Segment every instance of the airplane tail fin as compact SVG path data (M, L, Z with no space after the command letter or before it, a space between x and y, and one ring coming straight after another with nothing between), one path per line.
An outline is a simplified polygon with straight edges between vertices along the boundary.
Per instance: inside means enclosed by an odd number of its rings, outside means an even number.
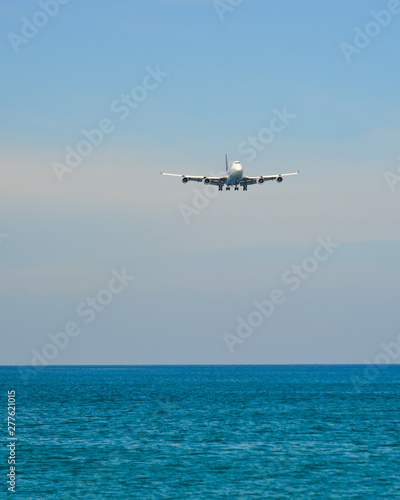
M227 154L225 154L225 159L226 167L226 171L228 171L228 163Z

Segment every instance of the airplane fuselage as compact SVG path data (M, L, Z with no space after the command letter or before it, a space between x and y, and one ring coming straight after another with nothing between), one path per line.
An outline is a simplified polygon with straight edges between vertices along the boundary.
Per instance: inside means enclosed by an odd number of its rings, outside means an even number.
M239 185L243 177L243 168L240 162L239 161L235 161L231 166L227 173L226 185L228 186L232 186Z

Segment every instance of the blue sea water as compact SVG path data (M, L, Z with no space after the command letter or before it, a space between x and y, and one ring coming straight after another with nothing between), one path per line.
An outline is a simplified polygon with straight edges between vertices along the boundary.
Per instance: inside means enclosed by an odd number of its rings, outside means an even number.
M400 366L386 366L367 372L364 366L134 366L130 367L48 367L37 372L10 367L0 367L0 412L2 416L1 498L30 499L230 499L277 498L319 499L338 498L364 499L400 498ZM8 455L7 396L8 390L16 390L16 493L7 492Z

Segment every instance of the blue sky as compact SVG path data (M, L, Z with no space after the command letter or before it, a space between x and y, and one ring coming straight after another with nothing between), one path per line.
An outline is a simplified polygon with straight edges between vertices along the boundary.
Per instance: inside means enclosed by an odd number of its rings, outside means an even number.
M1 364L30 364L36 351L52 364L265 363L361 363L375 358L399 333L398 295L399 211L400 182L392 191L385 179L385 172L398 173L400 152L398 43L400 16L396 2L336 2L243 0L219 17L213 1L71 1L63 5L48 1L3 2L0 9L2 73L1 170L0 196L1 216L0 237ZM201 185L184 185L177 179L161 177L158 170L199 175L223 170L225 152L231 160L241 160L247 175L302 172L282 182L250 187L248 192L215 193ZM60 183L53 168L54 162L65 164L68 145L75 150L85 137L81 130L93 131L104 120L113 126L72 171L64 174ZM268 300L273 290L280 290L286 299L245 338L238 336L238 325L255 311L254 301ZM292 118L250 161L239 146L269 127L272 117L286 112ZM49 333L63 332L68 322L75 322L82 331L64 347L49 348ZM88 325L76 312L79 305L98 295L108 302ZM281 277L303 263L312 269L293 292ZM124 120L112 105L134 90L140 98ZM106 291L114 273L124 270L134 278L110 298ZM321 238L339 245L313 270L312 259ZM23 36L24 24L42 20L44 25L24 43L12 46L11 36ZM377 35L368 37L365 48L356 48L357 29ZM342 43L355 46L357 51L347 62ZM226 333L240 340L229 350ZM46 20L43 4L55 14ZM376 15L387 21L384 27L377 24ZM153 86L140 95L145 81Z

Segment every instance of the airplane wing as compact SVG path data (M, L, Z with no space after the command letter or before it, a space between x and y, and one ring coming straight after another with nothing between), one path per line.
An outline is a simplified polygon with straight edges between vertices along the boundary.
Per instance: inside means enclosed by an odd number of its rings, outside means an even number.
M181 174L178 174L164 173L160 171L161 174L170 176L179 177L182 179L182 182L187 183L188 181L203 182L206 178L206 184L217 185L219 185L224 184L227 177L225 176L214 177L202 176L193 176Z
M203 181L205 177L203 176L189 176L182 174L178 174L164 173L160 171L161 174L164 175L170 176L179 177L181 178L183 182L193 181L197 182L201 182Z
M243 185L247 184L248 185L254 184L258 182L260 184L264 183L266 181L276 180L277 182L281 182L283 181L283 177L288 176L295 175L299 174L299 171L291 173L263 176L254 176L250 177L248 176L244 176L240 184Z
M227 178L226 176L212 177L207 177L209 176L205 177L205 183L211 185L216 185L221 186L219 185L224 185Z
M260 180L260 176L256 177L252 177L244 176L241 181L240 184L241 186L245 186L255 184Z

